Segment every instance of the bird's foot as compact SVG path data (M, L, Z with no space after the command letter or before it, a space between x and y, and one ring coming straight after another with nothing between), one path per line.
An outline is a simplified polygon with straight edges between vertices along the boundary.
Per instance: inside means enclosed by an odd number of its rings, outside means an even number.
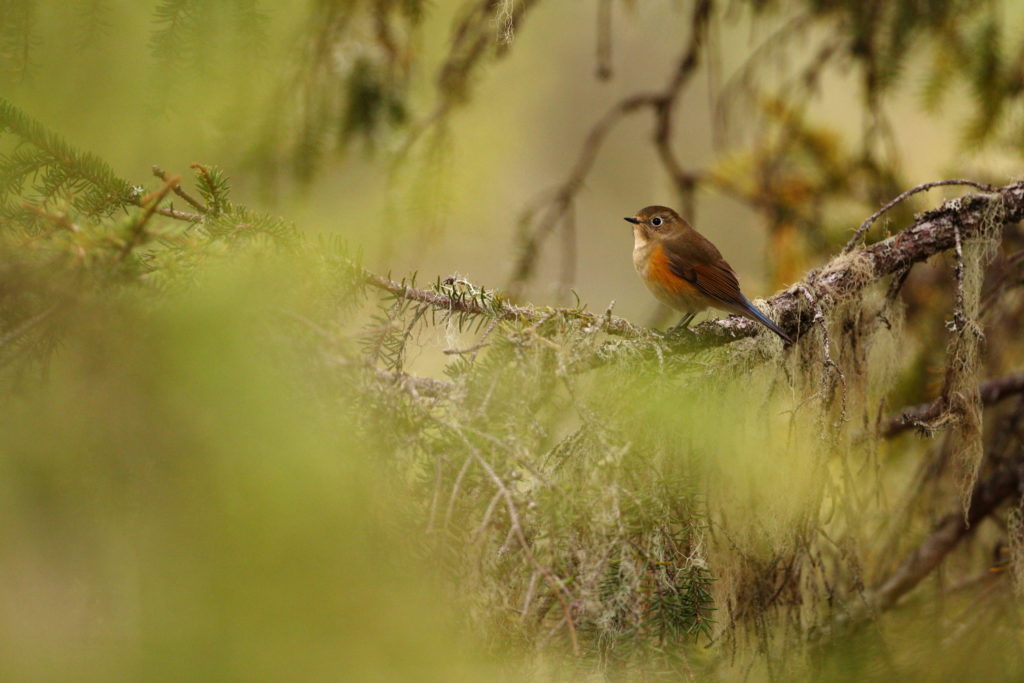
M693 334L693 331L688 328L696 313L689 313L682 318L677 324L667 329L665 334L668 336L678 336L684 334Z
M665 330L665 337L678 339L697 335L694 330L690 329L688 325L678 324Z

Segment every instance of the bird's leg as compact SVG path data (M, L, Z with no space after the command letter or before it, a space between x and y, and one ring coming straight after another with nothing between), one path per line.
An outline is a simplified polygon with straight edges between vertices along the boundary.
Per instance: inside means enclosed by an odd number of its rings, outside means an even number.
M670 335L687 329L690 323L695 316L697 312L690 312L683 316L683 318L674 326L666 330Z

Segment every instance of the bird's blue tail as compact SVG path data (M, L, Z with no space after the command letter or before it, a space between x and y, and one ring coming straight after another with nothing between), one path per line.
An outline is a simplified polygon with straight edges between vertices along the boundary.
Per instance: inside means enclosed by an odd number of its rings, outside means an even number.
M764 325L780 337L787 344L792 343L792 338L784 332L772 321L750 302L746 297L741 295L746 309L750 316Z

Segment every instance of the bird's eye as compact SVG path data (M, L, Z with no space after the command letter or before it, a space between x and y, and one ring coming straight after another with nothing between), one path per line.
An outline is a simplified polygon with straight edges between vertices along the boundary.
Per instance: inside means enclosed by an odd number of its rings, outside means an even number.
M651 221L651 225L655 227L657 227L661 226L663 221L660 217L654 217Z

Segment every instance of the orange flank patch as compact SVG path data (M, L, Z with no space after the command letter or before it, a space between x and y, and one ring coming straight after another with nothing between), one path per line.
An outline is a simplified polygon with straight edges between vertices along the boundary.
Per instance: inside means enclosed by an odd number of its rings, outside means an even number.
M660 301L677 310L684 312L698 312L705 309L710 303L705 295L701 292L691 283L675 274L670 267L669 260L661 245L657 245L652 250L645 271L645 281L648 288Z
M695 288L692 284L676 275L670 267L668 258L662 246L657 244L652 251L647 268L647 277L651 284L661 288L666 294L687 296L695 293Z

